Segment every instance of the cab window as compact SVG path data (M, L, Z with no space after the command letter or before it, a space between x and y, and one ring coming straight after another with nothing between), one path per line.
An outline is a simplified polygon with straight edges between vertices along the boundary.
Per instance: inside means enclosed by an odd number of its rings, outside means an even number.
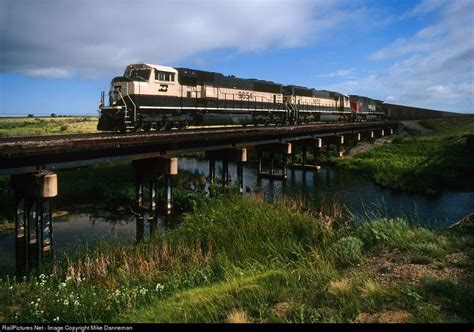
M151 70L149 69L133 69L130 71L125 73L125 77L127 77L133 80L137 80L146 81L149 79Z
M155 70L155 80L162 81L166 81L170 82L174 81L175 77L175 73L171 73L162 71Z

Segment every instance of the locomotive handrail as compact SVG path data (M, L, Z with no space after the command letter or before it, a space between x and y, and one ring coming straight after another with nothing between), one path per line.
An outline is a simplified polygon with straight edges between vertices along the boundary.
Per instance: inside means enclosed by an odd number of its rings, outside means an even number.
M134 107L134 110L133 121L136 122L136 105L131 98L129 94L128 87L129 86L127 81L127 96L132 103Z
M133 120L135 123L136 119L136 105L131 98L128 93L128 83L127 85L127 96L133 105L134 109L134 113ZM116 90L120 96L125 106L127 105L121 92L119 89L116 89ZM125 112L125 117L126 115L126 110Z

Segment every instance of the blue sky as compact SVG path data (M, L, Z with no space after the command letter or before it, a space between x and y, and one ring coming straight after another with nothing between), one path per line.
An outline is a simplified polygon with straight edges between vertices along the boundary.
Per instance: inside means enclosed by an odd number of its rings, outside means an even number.
M112 1L26 0L0 0L0 115L97 114L100 91L108 89L111 78L121 75L126 64L143 62L215 71L246 78L255 78L367 96L393 103L451 111L474 113L473 77L474 71L474 0L377 1L373 0L320 0L232 1L222 0L186 1L116 0Z

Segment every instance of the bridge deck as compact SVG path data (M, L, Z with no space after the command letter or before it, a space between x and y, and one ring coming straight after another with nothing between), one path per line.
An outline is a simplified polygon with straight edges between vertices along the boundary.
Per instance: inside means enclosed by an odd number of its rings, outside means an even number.
M293 126L265 127L194 129L180 131L128 133L126 134L108 133L28 137L12 137L0 139L0 174L12 174L33 171L39 168L53 169L82 166L113 160L126 160L201 151L212 150L241 146L249 146L281 142L287 142L315 137L333 136L372 130L378 130L397 127L399 122L374 122L370 123L317 124Z

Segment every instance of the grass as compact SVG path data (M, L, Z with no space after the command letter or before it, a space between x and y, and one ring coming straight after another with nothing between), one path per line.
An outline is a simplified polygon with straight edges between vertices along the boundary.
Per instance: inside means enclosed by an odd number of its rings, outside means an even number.
M41 118L0 118L0 137L17 136L45 135L56 134L67 134L90 133L97 132L97 127L98 117L63 117L47 118L43 117Z
M302 211L300 202L288 201L269 204L256 195L247 199L229 194L201 201L179 227L168 230L150 241L133 245L110 241L78 253L75 258L62 257L55 261L48 273L37 276L32 275L21 282L8 278L0 282L0 320L11 322L284 322L296 323L376 321L473 322L472 298L473 234L460 231L435 231L410 225L402 220L382 219L364 223L341 223L329 216L315 216L309 211ZM379 260L386 256L393 259L382 260L386 264L396 258L401 271L419 269L426 272L417 277L380 271ZM448 257L466 253L461 272L457 274ZM419 253L426 255L430 261L422 264L412 264L411 256ZM444 274L440 274L440 263L444 264Z
M429 120L424 120L419 123L433 131L429 135L419 136L395 137L391 142L351 158L335 159L334 162L337 168L370 176L377 183L384 186L405 191L414 191L434 194L439 192L444 188L452 186L474 188L474 155L466 143L466 135L474 133L474 117L465 117L463 118L453 118Z

